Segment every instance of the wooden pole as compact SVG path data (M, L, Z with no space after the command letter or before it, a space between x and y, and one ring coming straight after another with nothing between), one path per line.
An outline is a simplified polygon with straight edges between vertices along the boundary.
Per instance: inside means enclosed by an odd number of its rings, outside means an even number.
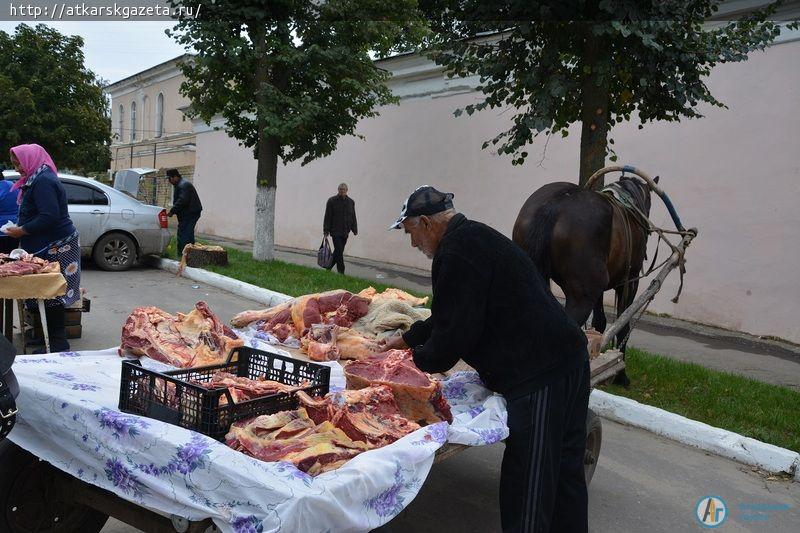
M635 314L641 310L648 302L652 300L660 289L666 276L675 268L681 265L683 261L685 250L697 234L697 230L693 228L689 230L689 234L685 235L680 243L673 252L665 266L660 270L657 276L653 279L648 287L623 313L619 315L611 326L607 328L603 335L601 346L607 346L610 341L616 336L625 324L629 323Z

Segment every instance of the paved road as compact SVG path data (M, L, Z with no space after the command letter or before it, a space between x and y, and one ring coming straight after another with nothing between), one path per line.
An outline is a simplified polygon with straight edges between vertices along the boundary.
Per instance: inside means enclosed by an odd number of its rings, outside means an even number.
M655 436L647 432L605 421L603 450L590 494L591 532L637 531L662 532L690 531L696 529L692 513L695 502L707 493L721 496L732 509L731 518L721 530L796 532L800 517L800 485L782 480L769 480L736 463ZM499 520L496 501L499 469L503 446L496 445L472 449L435 466L421 493L404 513L380 530L386 532L499 532ZM169 311L187 311L199 299L205 299L217 313L226 319L242 309L258 306L254 302L156 270L142 269L123 274L108 273L87 269L84 273L84 284L92 301L92 312L84 317L84 337L72 343L75 349L98 349L117 345L121 326L129 311L137 305L157 305ZM789 510L774 511L764 523L742 520L739 504L789 505ZM104 529L105 533L133 533L137 530L112 519Z

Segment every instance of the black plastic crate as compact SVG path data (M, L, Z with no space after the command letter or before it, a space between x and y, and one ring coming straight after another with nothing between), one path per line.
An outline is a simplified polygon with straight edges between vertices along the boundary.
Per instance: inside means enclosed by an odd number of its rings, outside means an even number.
M298 404L295 394L278 393L235 404L227 388L207 389L190 381L209 382L217 371L224 371L242 377L257 379L261 377L290 385L297 385L308 380L312 385L300 389L312 396L324 396L329 391L330 368L316 363L303 361L247 347L239 347L232 351L227 363L165 372L159 372L143 368L138 360L126 360L122 362L122 375L119 406L121 411L153 418L202 433L218 440L223 440L232 423L239 420L286 410L296 409Z

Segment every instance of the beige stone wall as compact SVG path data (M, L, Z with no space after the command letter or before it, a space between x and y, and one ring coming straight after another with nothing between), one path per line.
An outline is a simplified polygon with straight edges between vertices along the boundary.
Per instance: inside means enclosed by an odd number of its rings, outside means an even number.
M661 185L671 196L687 226L697 226L701 233L689 251L685 289L679 305L669 302L677 287L677 276L669 280L650 309L683 318L764 335L774 335L800 343L800 283L795 272L800 261L796 238L800 233L800 167L797 161L797 141L800 137L800 69L796 68L800 41L773 46L744 63L717 67L710 80L711 91L730 109L704 109L707 118L674 124L660 123L641 130L627 123L612 130L621 162L636 165L661 178ZM325 199L335 193L338 182L347 181L356 204L360 233L348 243L348 254L405 265L428 268L430 262L412 248L401 231L387 232L386 228L397 216L404 198L418 185L430 184L455 193L456 207L471 217L488 223L508 235L523 200L542 184L559 179L577 180L579 128L574 128L566 140L551 138L546 150L543 137L528 149L531 157L523 167L513 167L509 159L480 148L481 142L508 127L511 112L487 111L473 117L453 118L453 109L479 100L475 93L465 92L456 95L404 99L400 106L383 108L379 117L363 121L358 128L367 141L345 137L331 156L304 166L294 163L279 168L276 216L277 243L312 250L319 245ZM205 208L198 231L245 239L252 238L256 164L249 149L242 148L222 132L198 133L195 182ZM662 205L655 203L653 221L669 226L669 219Z
M121 169L135 167L150 167L162 169L173 167L194 167L195 156L193 144L195 140L191 123L180 110L188 104L188 100L179 94L179 88L184 78L175 66L162 72L158 71L151 76L143 74L123 83L112 91L112 134L115 136L111 146L111 172ZM130 136L131 105L136 102L136 140L131 143ZM160 135L158 135L158 95L163 94L163 122ZM120 106L124 108L122 129L120 129Z

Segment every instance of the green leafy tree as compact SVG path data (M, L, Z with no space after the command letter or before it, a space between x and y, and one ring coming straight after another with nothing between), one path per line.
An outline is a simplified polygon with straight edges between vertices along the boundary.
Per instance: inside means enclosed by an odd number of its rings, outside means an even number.
M377 115L377 106L397 102L385 84L389 74L373 65L372 54L383 55L421 39L425 26L416 15L416 0L217 0L211 3L206 0L177 1L171 3L199 9L199 18L182 17L172 34L179 42L197 51L196 55L182 66L186 79L180 91L192 101L188 113L209 123L216 115L224 118L226 132L245 146L253 148L257 162L253 258L260 260L272 260L274 252L274 216L278 161L288 162L299 160L304 164L332 153L342 135L354 135L360 119Z
M57 30L43 25L31 26L20 24L13 35L0 31L0 134L0 160L9 163L9 149L16 144L37 143L46 148L58 167L84 173L90 171L106 171L109 167L110 119L107 102L102 89L104 82L84 66L83 41L80 37L62 35Z
M715 26L704 24L718 11L719 0L576 0L542 3L525 0L506 0L488 3L477 0L421 0L421 6L431 20L435 36L431 44L432 56L452 76L479 75L483 100L455 111L456 116L490 108L510 108L514 112L511 128L484 142L483 147L496 146L499 153L511 155L513 164L523 164L527 157L526 147L539 134L567 136L570 125L581 122L580 163L580 183L584 183L593 172L604 166L607 154L616 161L609 133L613 125L636 118L641 129L645 123L701 117L700 104L726 107L712 95L705 81L716 64L745 61L751 51L764 49L780 33L779 25L769 19L779 3Z

